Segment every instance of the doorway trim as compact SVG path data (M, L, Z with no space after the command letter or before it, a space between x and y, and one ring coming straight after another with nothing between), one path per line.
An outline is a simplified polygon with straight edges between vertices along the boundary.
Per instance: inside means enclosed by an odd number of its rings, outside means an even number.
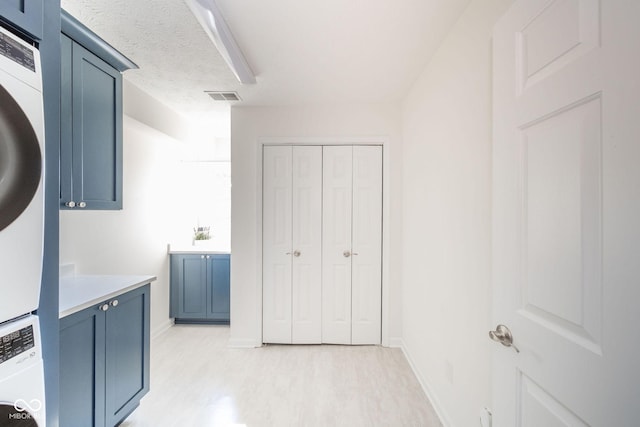
M273 145L287 146L300 145L334 146L353 145L375 145L382 146L383 154L383 175L382 192L383 190L382 211L382 288L381 345L385 347L396 346L390 336L390 220L390 164L391 157L388 138L383 136L368 136L364 137L261 137L257 139L256 172L256 263L257 267L256 288L259 299L259 308L256 312L256 324L258 329L254 332L262 344L263 312L262 298L263 292L262 238L263 196L263 147Z

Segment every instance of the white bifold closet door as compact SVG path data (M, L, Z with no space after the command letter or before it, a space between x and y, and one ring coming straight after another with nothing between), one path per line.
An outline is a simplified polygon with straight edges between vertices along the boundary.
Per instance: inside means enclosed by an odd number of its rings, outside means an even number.
M263 342L275 343L311 344L321 342L321 302L322 212L322 146L264 146L263 161Z
M381 340L381 288L382 206L382 146L325 146L323 150L323 195L322 222L323 226L322 273L322 342L336 344L379 344Z

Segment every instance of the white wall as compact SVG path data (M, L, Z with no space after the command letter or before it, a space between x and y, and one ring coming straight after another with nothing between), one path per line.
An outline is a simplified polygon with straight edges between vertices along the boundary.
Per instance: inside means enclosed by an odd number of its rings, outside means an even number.
M392 248L385 263L389 273L389 285L388 334L393 345L393 338L400 336L401 326L400 321L401 249L399 242L401 227L399 208L401 204L401 179L400 126L399 105L359 105L339 106L321 107L270 107L232 108L231 117L232 149L232 255L231 278L231 345L245 347L261 345L261 304L262 292L260 280L260 231L261 213L259 204L260 168L261 154L259 142L260 138L270 138L290 141L320 138L324 142L363 138L382 137L387 141L384 155L388 157L391 176L389 182L390 204L388 237Z
M169 326L169 266L167 248L169 242L190 241L194 219L194 193L213 199L222 182L191 182L192 175L184 172L198 166L182 160L194 160L194 128L191 121L162 104L125 80L124 90L123 173L123 211L60 211L60 264L74 263L78 274L150 274L158 277L151 287L151 327L153 336ZM211 144L217 138L229 138L229 116L227 111L226 121L212 118L208 135ZM226 230L221 234L229 235L229 223L227 214ZM208 176L207 170L199 176ZM227 212L231 208L227 200Z
M491 33L493 25L510 4L511 0L473 0L411 90L402 107L404 185L403 206L403 348L446 425L457 426L477 426L480 408L491 405L491 342L486 335L491 326L491 288L490 283L491 241Z

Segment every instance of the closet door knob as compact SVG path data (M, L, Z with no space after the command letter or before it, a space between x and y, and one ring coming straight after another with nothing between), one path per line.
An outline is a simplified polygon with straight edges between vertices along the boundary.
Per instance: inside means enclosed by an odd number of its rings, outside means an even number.
M295 250L293 253L294 257L299 257L301 254L302 253L298 250Z
M343 255L346 259L347 258L351 256L351 252L347 250L346 249L343 253Z

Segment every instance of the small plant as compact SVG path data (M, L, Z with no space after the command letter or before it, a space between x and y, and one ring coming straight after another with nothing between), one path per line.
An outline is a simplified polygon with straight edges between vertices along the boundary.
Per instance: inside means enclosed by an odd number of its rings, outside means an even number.
M208 240L211 238L210 233L210 227L194 227L193 232L194 230L194 240Z

